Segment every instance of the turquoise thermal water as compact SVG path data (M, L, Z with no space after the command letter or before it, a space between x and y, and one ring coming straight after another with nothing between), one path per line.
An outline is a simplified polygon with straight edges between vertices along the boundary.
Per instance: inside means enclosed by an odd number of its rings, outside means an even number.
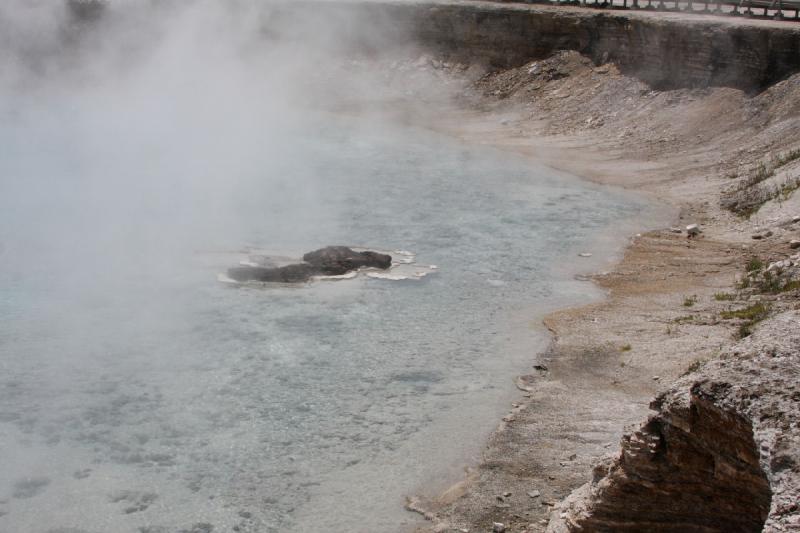
M278 139L262 162L220 181L206 180L202 165L153 174L157 161L90 164L60 134L43 135L34 120L0 126L5 155L0 162L0 398L0 531L169 532L212 531L395 531L417 520L402 510L403 495L456 478L459 466L477 452L513 393L513 376L524 373L547 337L530 325L544 310L595 294L588 284L571 280L579 250L608 254L594 244L613 226L642 214L644 203L492 149L468 146L425 131L320 115ZM232 288L217 281L216 275L243 258L246 245L293 257L330 243L414 252L417 263L438 265L437 272L419 280L393 281L363 277L290 286Z

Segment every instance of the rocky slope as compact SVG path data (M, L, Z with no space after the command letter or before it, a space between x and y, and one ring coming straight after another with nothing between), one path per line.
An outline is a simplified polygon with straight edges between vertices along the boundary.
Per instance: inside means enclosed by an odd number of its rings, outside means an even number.
M728 348L720 357L680 380L650 404L656 412L637 430L624 436L620 455L595 467L593 480L576 491L557 508L547 530L552 533L571 531L744 531L784 531L800 528L797 496L800 488L800 312L788 311L765 323L752 335Z

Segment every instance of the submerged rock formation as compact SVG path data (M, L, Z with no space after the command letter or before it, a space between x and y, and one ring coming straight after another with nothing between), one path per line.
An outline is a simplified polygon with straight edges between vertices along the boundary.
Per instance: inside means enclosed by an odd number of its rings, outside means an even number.
M386 269L390 267L392 259L390 255L369 251L357 252L343 246L330 246L306 254L302 257L305 262L321 269L328 275L340 275L359 268L368 267Z
M249 281L294 283L307 281L314 276L325 275L329 276L340 275L362 268L371 268L386 269L390 267L392 259L390 255L369 251L358 252L343 246L331 246L307 253L303 257L304 262L282 266L241 266L230 268L227 273L231 279L242 282Z
M796 423L800 412L800 311L789 311L762 325L761 329L694 373L684 377L650 405L657 412L637 430L623 437L621 453L596 467L592 481L573 492L552 515L547 531L551 533L582 531L725 532L781 531L800 529L800 429Z

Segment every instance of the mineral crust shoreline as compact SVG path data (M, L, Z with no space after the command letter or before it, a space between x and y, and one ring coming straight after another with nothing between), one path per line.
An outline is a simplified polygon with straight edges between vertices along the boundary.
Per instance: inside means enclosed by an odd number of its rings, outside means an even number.
M564 7L455 0L339 2L304 1L292 4L292 13L371 29L336 43L343 54L354 53L353 76L378 73L394 93L376 95L373 107L344 92L341 111L374 112L451 135L466 142L510 151L595 182L633 190L678 213L670 225L633 236L618 266L591 279L609 294L607 300L552 313L544 321L553 334L551 349L532 358L530 371L516 380L522 392L489 440L482 456L462 480L443 493L411 496L408 507L428 519L417 531L525 532L602 531L722 532L735 531L783 531L800 528L800 413L798 383L800 345L790 331L799 330L800 262L795 243L800 237L800 67L800 25L673 13L623 13ZM304 40L303 22L275 38ZM387 50L419 56L415 59L381 59Z
M469 89L436 116L416 117L418 122L461 139L519 153L590 180L634 190L675 208L678 214L671 226L634 236L618 266L592 279L609 293L606 301L550 314L544 321L555 337L550 349L533 361L530 374L521 377L525 390L488 442L482 459L462 481L443 494L412 498L412 507L430 520L417 531L567 531L783 531L800 527L800 474L799 399L800 339L788 332L800 330L798 290L762 291L742 287L752 260L768 265L796 265L800 260L791 244L800 234L800 197L792 192L768 199L749 217L722 208L729 192L746 190L760 164L770 169L763 185L779 187L800 175L797 158L788 158L800 136L800 75L791 75L759 92L716 86L659 90L610 61L600 63L575 51L559 51L510 68L496 68L469 84ZM750 325L732 316L763 301L770 310L765 320ZM428 68L448 74L448 57L431 54ZM701 233L689 236L685 228L696 223Z

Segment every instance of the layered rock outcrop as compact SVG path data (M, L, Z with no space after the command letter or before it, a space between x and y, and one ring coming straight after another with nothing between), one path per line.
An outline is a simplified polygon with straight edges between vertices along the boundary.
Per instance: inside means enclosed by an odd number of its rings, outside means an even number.
M650 405L657 412L638 429L623 438L621 452L596 467L593 480L572 493L554 512L548 527L550 533L582 531L724 532L783 531L800 529L800 402L800 311L788 311L763 324L759 330L695 372L683 378Z
M676 13L637 11L618 11L473 0L336 0L291 0L275 5L264 19L264 36L284 41L319 42L323 47L371 54L413 47L471 64L482 62L497 68L516 67L535 59L545 58L560 50L575 50L599 63L615 62L623 73L635 76L657 89L692 87L727 86L750 90L762 89L800 70L800 26L787 22L742 23L733 17L702 17ZM71 12L80 19L99 19L109 3L103 0L67 0ZM319 28L331 28L332 32L320 32Z
M370 2L355 0L331 2L323 0L292 1L287 9L277 9L269 23L269 33L285 39L308 40L319 24L348 27L347 38L337 39L336 46L349 46L360 51L375 49L382 52L414 43L445 57L468 63L483 62L498 68L516 67L534 59L545 58L560 50L575 50L599 63L611 61L618 65L623 73L635 76L658 89L689 87L727 86L750 90L763 88L800 70L800 25L765 21L758 24L741 24L737 19L721 17L700 17L676 14L626 11L601 11L588 9L463 0L431 0L420 2L393 0Z

